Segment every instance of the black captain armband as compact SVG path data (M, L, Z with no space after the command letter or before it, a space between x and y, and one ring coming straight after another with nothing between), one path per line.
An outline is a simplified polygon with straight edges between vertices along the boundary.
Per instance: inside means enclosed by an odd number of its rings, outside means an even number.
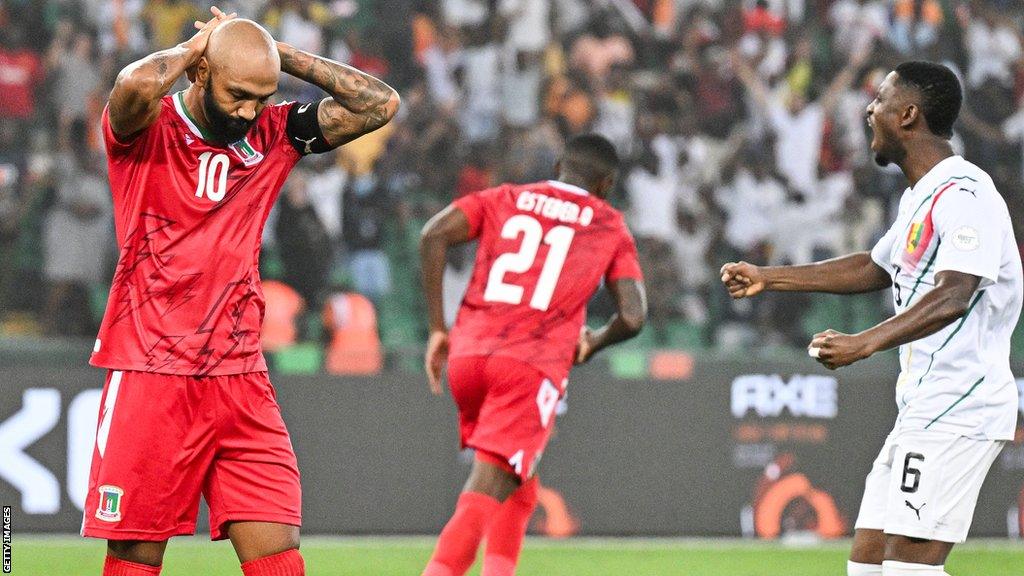
M301 154L323 153L333 149L325 139L319 124L317 111L322 101L315 102L296 103L289 109L285 131L292 146Z

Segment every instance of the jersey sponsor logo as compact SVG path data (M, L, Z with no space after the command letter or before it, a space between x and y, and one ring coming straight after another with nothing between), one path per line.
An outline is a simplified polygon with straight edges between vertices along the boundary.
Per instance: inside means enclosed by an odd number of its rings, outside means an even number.
M310 107L312 103L306 103L304 104L298 108L297 113L299 114L303 113Z
M254 149L249 142L247 137L235 143L228 146L243 163L247 168L255 165L262 161L264 157L262 153Z
M972 227L968 226L964 226L953 232L952 240L954 247L961 251L968 252L976 250L980 247L980 240L978 231Z
M96 514L96 518L103 521L110 522L117 522L121 520L121 507L124 490L116 486L108 485L104 485L97 488L100 495L100 499Z

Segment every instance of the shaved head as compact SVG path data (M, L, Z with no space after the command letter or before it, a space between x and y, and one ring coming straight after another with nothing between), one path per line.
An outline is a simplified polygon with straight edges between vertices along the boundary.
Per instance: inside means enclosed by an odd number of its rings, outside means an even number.
M210 36L205 54L210 66L217 72L223 71L240 79L266 79L271 76L275 82L280 71L280 59L274 40L267 30L255 22L247 19L232 19L217 27Z
M233 143L243 138L254 123L269 99L277 90L280 67L280 58L275 40L262 26L248 19L232 19L220 25L211 33L205 52L198 65L195 83L201 91L205 123L213 139L225 144Z

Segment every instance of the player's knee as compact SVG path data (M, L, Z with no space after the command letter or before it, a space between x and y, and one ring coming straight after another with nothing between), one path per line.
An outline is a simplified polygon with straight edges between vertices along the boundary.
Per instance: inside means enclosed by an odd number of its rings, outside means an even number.
M163 556L167 541L155 542L131 540L107 540L108 555L124 561L155 566L161 565Z
M882 564L871 564L848 561L847 564L847 576L883 576Z
M934 565L911 563L889 560L883 561L881 576L950 576L945 571L943 565Z

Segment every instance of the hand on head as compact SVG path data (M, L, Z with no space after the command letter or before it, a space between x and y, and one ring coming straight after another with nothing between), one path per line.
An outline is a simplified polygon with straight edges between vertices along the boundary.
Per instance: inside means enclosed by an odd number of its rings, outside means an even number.
M208 22L195 21L194 26L198 31L194 36L183 44L191 49L196 55L196 63L199 56L205 54L209 39L213 31L222 24L236 17L237 13L226 14L214 5L210 9L213 17ZM190 82L194 82L196 77L196 64L194 64L186 70L186 74Z

